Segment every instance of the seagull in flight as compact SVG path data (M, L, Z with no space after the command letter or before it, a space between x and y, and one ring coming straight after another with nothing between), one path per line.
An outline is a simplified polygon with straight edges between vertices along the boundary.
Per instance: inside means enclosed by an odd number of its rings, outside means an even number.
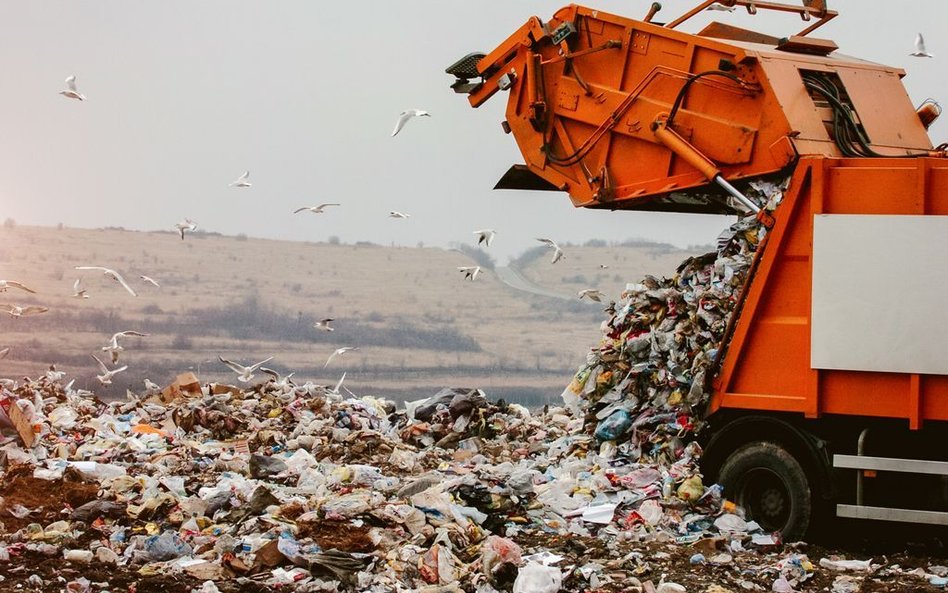
M334 328L329 325L334 319L332 318L326 318L315 322L313 325L314 328L330 332L334 331Z
M9 280L0 280L0 292L6 292L10 288L17 288L25 291L31 293L35 294L37 292L34 290L29 288L21 283L17 281Z
M481 271L481 266L463 266L457 268L459 272L463 273L465 275L465 279L475 280L477 276Z
M599 268L602 269L608 269L609 267L609 265L607 264L599 264Z
M261 366L274 358L272 356L264 360L250 366L244 366L219 356L220 361L226 365L238 375L238 380L245 383L250 381L254 375L253 373L258 370Z
M331 206L339 206L342 204L336 203L325 203L314 206L308 207L302 207L295 210L294 214L302 212L307 211L311 212L315 214L319 214L324 213L324 208Z
M346 372L344 372L339 380L331 392L333 395L341 396L340 390L342 387L346 376ZM347 390L348 392L348 387Z
M13 304L0 304L0 312L4 312L7 313L13 317L21 317L39 314L47 312L50 308L42 306L21 306Z
M88 294L86 289L81 288L81 279L77 278L73 285L74 291L73 298L79 298L86 299L90 298Z
M598 289L584 289L579 291L578 295L580 300L584 298L588 298L596 302L600 302L603 295Z
M539 242L543 243L553 250L553 255L551 263L555 264L558 261L563 257L563 251L553 240L545 238L536 238Z
M262 366L259 370L263 373L270 376L273 386L281 390L286 390L296 385L290 378L296 373L290 373L284 377L281 378L277 372L271 369Z
M410 217L411 215L396 211L390 211L389 216L389 217L399 219L406 219Z
M489 229L483 229L472 232L477 238L477 244L479 245L482 243L489 247L496 234L495 230Z
M97 378L102 385L110 385L112 382L112 378L118 373L127 370L127 365L111 370L105 365L106 364L93 354L92 356L98 364L103 374L101 375L97 375Z
M194 232L198 226L190 219L186 218L183 222L180 222L175 225L175 229L176 228L180 234L182 241L185 237L185 232Z
M426 111L417 109L410 109L400 113L394 129L391 135L393 137L397 135L411 118L423 116L430 117L430 113Z
M719 3L713 3L705 9L708 11L716 11L733 12L737 7L731 6L726 6Z
M103 274L111 278L115 281L120 283L132 296L137 296L137 293L132 289L121 275L114 270L108 268L97 266L76 266L75 270L98 270L103 272Z
M116 364L118 361L120 352L124 350L124 348L118 344L118 337L126 337L130 336L147 337L149 334L137 332L138 331L124 331L113 334L108 344L100 349L110 354L112 364Z
M82 101L85 99L84 95L78 92L77 85L77 77L74 75L70 75L65 81L67 88L58 93L68 98L75 99Z
M924 39L921 33L918 33L915 39L914 46L915 44L915 52L910 53L910 56L917 57L924 57L933 58L934 56L928 52L926 48Z
M8 355L10 351L10 347L7 347L0 350L0 359L4 358Z
M324 363L324 368L326 368L330 362L335 356L343 354L347 352L360 349L357 347L342 347L335 350L328 358L325 364Z
M251 187L252 184L249 181L249 177L250 173L249 170L243 173L238 179L228 185L231 187L237 187L242 188L247 187Z
M150 277L146 275L139 275L140 279L147 283L151 284L157 288L160 288L160 284L157 281Z

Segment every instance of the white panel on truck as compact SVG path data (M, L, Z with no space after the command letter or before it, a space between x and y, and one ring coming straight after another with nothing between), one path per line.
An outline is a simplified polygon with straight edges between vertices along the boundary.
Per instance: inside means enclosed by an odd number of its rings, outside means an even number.
M934 374L948 374L948 216L870 215L818 215L814 217L811 364L813 368Z

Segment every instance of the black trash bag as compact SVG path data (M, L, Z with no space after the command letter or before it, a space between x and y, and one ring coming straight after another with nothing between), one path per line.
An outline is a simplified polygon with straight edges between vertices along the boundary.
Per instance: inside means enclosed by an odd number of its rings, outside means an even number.
M439 410L448 410L453 420L463 415L468 414L476 408L487 406L487 398L481 390L470 388L444 388L436 394L417 407L414 414L415 419L424 422L430 421Z
M279 458L253 454L250 459L249 464L249 471L252 478L259 479L265 479L276 475L288 469L288 465Z

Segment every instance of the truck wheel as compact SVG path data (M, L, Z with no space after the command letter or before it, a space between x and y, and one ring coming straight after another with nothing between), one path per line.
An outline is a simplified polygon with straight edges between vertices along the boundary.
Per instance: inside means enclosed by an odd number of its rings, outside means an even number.
M724 487L724 496L744 509L749 518L759 523L764 530L769 532L780 531L785 541L795 541L804 537L809 526L811 511L811 491L807 475L798 461L785 449L777 444L769 442L754 442L738 448L724 463L719 473L719 481Z

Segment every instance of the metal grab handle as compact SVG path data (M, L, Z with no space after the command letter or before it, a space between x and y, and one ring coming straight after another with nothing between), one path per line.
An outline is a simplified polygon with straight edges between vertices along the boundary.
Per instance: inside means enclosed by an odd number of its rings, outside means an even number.
M667 28L674 28L706 9L713 4L720 4L728 7L741 6L746 8L750 14L756 14L758 9L764 9L782 12L790 12L798 14L805 21L810 21L812 17L817 17L817 21L796 35L804 36L816 29L837 16L838 12L827 9L826 0L802 0L803 5L799 6L765 0L703 0L700 4L666 25Z

